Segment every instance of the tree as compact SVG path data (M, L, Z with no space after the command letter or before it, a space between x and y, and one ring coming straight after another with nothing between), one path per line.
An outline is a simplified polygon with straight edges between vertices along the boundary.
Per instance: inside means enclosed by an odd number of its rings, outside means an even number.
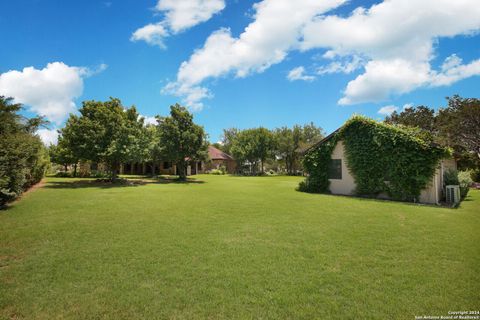
M394 111L391 115L386 117L385 122L391 124L398 124L411 127L417 127L423 130L433 133L437 131L435 110L425 106L419 106L417 107L410 107L405 109L401 112Z
M43 119L38 117L29 119L23 117L18 114L23 105L13 103L13 99L0 96L0 201L0 207L9 201L21 194L25 189L38 182L42 179L49 164L48 154L45 147L38 136L35 133L38 127L46 123Z
M207 148L206 135L202 126L197 125L193 121L193 115L184 107L177 104L170 107L170 117L158 117L158 127L162 152L167 158L176 164L179 177L182 181L186 180L187 168L187 162L194 160L202 160L206 159L207 153Z
M276 151L277 155L285 161L285 166L288 174L293 175L296 173L299 160L299 149L319 141L323 136L323 130L312 123L304 125L303 127L294 124L293 128L284 127L276 129L275 133L277 150Z
M479 160L480 158L480 100L475 98L462 98L456 95L451 98L447 97L448 103L448 108L440 109L437 117L440 131L440 137L446 141L451 146L456 146L462 148L467 152L476 154Z
M275 143L275 139L273 133L265 128L261 127L257 128L243 130L238 133L231 147L231 151L234 157L242 162L247 161L252 165L253 173L256 173L258 163L260 163L261 173L264 173L264 164L267 159L274 157Z
M223 129L222 142L221 150L228 154L231 154L232 152L231 148L240 131L239 129L235 128L230 128L228 129Z
M82 103L82 107L79 111L81 116L71 115L67 122L65 127L60 131L60 140L64 139L68 142L68 148L76 158L96 162L102 162L107 164L111 173L112 180L116 180L118 171L121 163L136 160L142 157L146 154L147 145L145 144L143 119L139 117L135 107L124 108L119 99L112 98L107 102L93 101L86 101Z

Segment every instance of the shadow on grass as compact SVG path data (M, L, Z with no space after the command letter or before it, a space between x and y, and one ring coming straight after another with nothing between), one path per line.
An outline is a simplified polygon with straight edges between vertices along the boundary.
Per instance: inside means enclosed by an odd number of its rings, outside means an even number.
M43 188L52 189L66 189L89 188L99 188L103 189L118 188L135 187L147 185L152 184L201 184L205 183L204 181L193 179L195 178L189 178L185 181L179 180L178 178L168 177L157 177L145 178L147 177L140 178L136 177L133 179L120 179L114 182L103 179L92 180L58 181L51 181L46 184Z
M443 202L439 204L419 203L389 199L377 198L364 196L350 195L346 195L326 193L313 193L296 190L298 192L313 195L319 195L335 197L349 199L353 199L364 202L388 203L395 204L401 204L407 206L425 207L443 209L456 209L460 207L453 207L450 205ZM465 201L473 201L471 200L462 200Z

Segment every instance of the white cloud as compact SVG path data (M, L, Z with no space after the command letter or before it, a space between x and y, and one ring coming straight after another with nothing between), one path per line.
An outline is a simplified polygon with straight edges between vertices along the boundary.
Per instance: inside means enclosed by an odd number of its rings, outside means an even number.
M170 82L160 91L164 94L170 94L182 98L182 102L192 110L195 111L200 111L204 106L201 101L204 99L212 98L213 96L207 88L199 86L191 86L183 84L176 82Z
M57 129L50 129L42 128L37 130L37 134L45 145L48 146L52 144L57 144L59 135Z
M480 75L480 59L475 60L467 64L462 64L462 60L455 55L452 55L446 59L442 66L442 72L434 73L430 82L430 85L434 87L439 86L447 86L452 84L463 79L473 76Z
M368 9L358 7L348 18L334 15L317 17L314 22L307 24L304 30L304 38L301 46L303 50L318 48L325 48L329 49L323 58L336 60L342 57L360 55L367 58L369 62L365 65L365 73L359 76L348 84L344 96L338 103L345 104L384 100L393 94L400 94L411 91L421 86L447 85L464 78L479 73L475 62L465 66L461 65L461 60L454 55L446 62L440 72L432 71L430 63L435 57L433 44L441 37L450 37L478 32L480 28L480 8L476 0L425 0L419 1L389 0L373 6Z
M159 0L155 8L157 11L166 13L164 23L175 33L183 31L209 19L215 14L221 11L225 8L225 0L220 0Z
M402 94L410 91L428 82L430 69L428 63L413 63L409 61L401 59L393 60L373 60L367 63L365 67L365 73L361 74L355 79L349 82L345 90L344 97L339 100L339 104L344 105L366 102L376 102L386 100L391 93Z
M139 115L138 117L139 119L142 118L144 119L144 125L158 125L157 120L155 116L149 116Z
M327 74L338 73L342 73L349 74L355 71L360 68L364 65L364 60L355 54L351 59L347 59L347 61L334 61L328 64L329 65L322 66L317 69L317 74L322 75Z
M316 70L318 75L337 73L349 74L361 68L363 72L347 84L339 104L351 104L386 100L393 95L401 95L421 87L449 85L464 78L479 74L479 59L464 65L459 57L451 56L439 70L432 69L431 62L436 58L435 46L440 38L474 34L480 32L480 7L477 0L424 0L420 1L386 0L369 8L358 7L348 16L329 15L328 11L344 4L344 0L317 1L313 0L264 0L254 4L254 20L235 38L227 27L212 33L201 48L196 50L179 68L176 81L167 85L165 92L173 93L179 96L189 95L189 99L199 106L202 101L194 101L192 97L211 97L204 84L206 80L233 74L237 77L244 77L254 73L262 72L274 64L282 62L290 51L299 50L303 51L316 49L327 50L322 57L330 61ZM204 94L190 95L191 91Z
M287 76L287 79L291 81L301 80L306 81L312 81L316 78L314 76L310 76L305 74L305 69L302 65L291 70L290 71Z
M244 77L254 73L262 72L271 66L284 60L290 50L297 48L302 29L306 23L315 16L326 12L345 2L345 0L328 0L324 1L308 0L265 0L253 5L255 12L253 22L249 24L238 38L233 37L229 29L221 29L211 34L206 41L203 47L195 51L188 61L182 63L178 72L176 81L167 85L168 89L177 88L176 94L184 97L186 92L191 104L200 104L199 100L192 100L208 96L208 90L199 85L208 78L224 76L232 72L238 77ZM190 95L190 90L203 93L195 96ZM173 90L164 90L169 93Z
M83 79L99 72L105 69L107 65L100 65L100 67L93 71L87 68L79 67L72 67L60 62L48 63L44 69L36 69L33 67L27 67L20 71L13 70L0 74L0 93L6 96L10 96L14 98L16 102L24 104L30 107L30 110L40 115L44 116L49 120L58 124L65 120L69 113L73 112L77 109L74 100L82 94L83 90Z
M136 30L132 35L130 39L132 41L138 41L142 40L152 45L157 45L164 49L165 46L163 40L168 34L168 31L162 25L158 23L159 24L149 24L143 27Z
M388 105L383 107L378 110L378 113L382 115L389 115L393 113L394 111L398 111L399 108L393 105Z
M403 105L402 109L405 110L409 108L413 108L414 106L414 104L412 103L407 103Z
M157 45L162 48L165 48L164 39L170 35L179 33L208 20L215 14L221 11L225 8L225 0L158 0L157 4L154 9L158 13L163 13L164 19L157 23L147 25L136 30L131 37L131 41L137 41L142 40L152 45Z

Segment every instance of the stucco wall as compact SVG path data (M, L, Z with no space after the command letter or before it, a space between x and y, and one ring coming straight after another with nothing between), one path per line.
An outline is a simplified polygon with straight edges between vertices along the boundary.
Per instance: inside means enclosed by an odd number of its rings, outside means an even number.
M355 189L356 185L354 178L351 174L348 168L344 153L344 145L342 141L339 141L335 147L332 153L332 159L342 159L342 179L329 179L330 183L330 189L331 193L335 194L350 195L354 194Z

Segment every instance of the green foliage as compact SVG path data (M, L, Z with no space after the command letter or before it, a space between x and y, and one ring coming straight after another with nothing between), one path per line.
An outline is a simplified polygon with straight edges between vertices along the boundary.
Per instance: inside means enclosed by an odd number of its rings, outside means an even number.
M208 174L217 175L223 175L226 173L220 169L214 169L210 170L209 172L207 172Z
M460 193L463 200L467 195L469 191L470 187L473 182L472 178L471 177L471 172L469 171L460 171L458 174L459 185L460 187Z
M337 142L342 140L345 147L345 153L348 166L356 182L356 194L364 196L375 197L382 193L386 193L393 199L405 201L414 201L418 199L421 191L431 180L440 159L447 155L447 151L428 142L419 137L418 130L411 130L377 122L361 116L356 116L351 119L335 134L333 138L307 152L304 161L305 169L309 175L304 184L299 186L299 190L313 192L326 192L328 188L328 169L333 149Z
M459 185L459 181L458 174L457 170L453 169L447 169L446 171L445 169L443 176L443 180L444 186L451 185Z
M303 165L305 170L308 174L307 178L299 184L298 190L303 192L318 193L325 193L329 192L329 185L330 183L328 177L329 166L331 162L331 154L338 140L338 136L336 135L308 151L304 156L303 161Z
M197 125L193 121L193 116L186 108L177 104L170 107L170 117L158 117L158 127L162 152L166 158L176 163L180 180L186 180L187 161L192 160L202 160L206 159L208 146L206 140L206 135L202 126Z
M12 99L0 96L0 203L0 207L19 196L23 191L41 180L49 166L49 161L48 152L38 136L34 133L43 122L42 118L25 119L18 114L22 107L20 104L14 104Z
M277 156L283 160L286 168L287 174L292 175L296 174L299 160L299 155L298 150L301 148L318 141L323 137L323 130L312 123L303 126L295 125L291 128L285 127L279 128L275 130L276 148L275 152Z
M260 171L263 175L264 169L264 164L266 160L274 156L275 144L275 139L273 133L269 130L263 127L241 130L236 136L231 148L232 156L242 163L248 161L251 165L252 173L256 175L258 166L260 163Z
M93 101L85 101L79 111L81 116L71 115L67 122L66 126L61 130L59 140L61 143L65 140L65 146L72 155L72 159L88 160L99 163L106 163L109 167L113 179L116 178L117 173L120 163L124 162L141 160L148 152L148 146L143 119L139 117L135 107L127 108L123 107L120 100L112 98L107 102Z

